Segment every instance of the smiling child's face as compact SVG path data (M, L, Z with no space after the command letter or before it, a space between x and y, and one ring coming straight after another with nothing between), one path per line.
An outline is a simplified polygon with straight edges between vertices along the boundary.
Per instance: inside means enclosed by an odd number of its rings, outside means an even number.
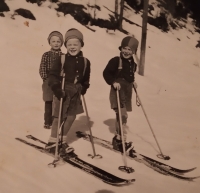
M121 50L122 56L126 59L130 58L131 56L132 58L133 52L130 47L126 46L127 47L122 47Z
M82 43L78 40L80 39L74 38L70 39L69 39L66 44L67 51L70 55L74 56L78 54L80 51L82 47L81 44Z
M55 36L52 36L49 43L52 49L57 50L59 50L61 48L62 44L62 43L59 37Z

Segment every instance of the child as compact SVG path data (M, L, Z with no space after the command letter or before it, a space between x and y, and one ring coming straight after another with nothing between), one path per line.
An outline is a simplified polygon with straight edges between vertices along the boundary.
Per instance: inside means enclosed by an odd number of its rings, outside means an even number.
M76 117L76 115L84 112L81 100L81 94L84 95L89 87L90 73L90 62L88 59L84 58L81 49L84 45L83 38L83 34L79 30L72 28L66 32L65 36L65 40L64 44L67 49L67 53L65 56L65 62L62 68L62 61L61 56L56 60L50 72L49 79L49 84L51 88L57 99L55 102L55 107L53 111L53 116L54 116L51 133L46 149L51 153L55 153L57 137L59 106L59 102L60 98L63 98L62 115L61 123L63 123L63 128L61 132L62 139L62 143L63 144L59 143L59 152L62 156L74 150L73 148L68 146L67 141L67 134L71 127ZM65 83L64 90L61 89L61 85L60 76L61 68L65 74Z
M136 70L137 65L135 63L132 55L136 53L139 41L133 37L127 36L122 40L121 45L119 48L120 52L120 57L117 56L111 59L108 63L106 67L103 72L103 76L107 84L111 85L110 95L110 99L111 109L115 110L116 116L116 134L112 140L113 148L117 150L122 151L122 142L120 126L119 121L119 117L117 101L117 96L116 89L119 90L119 94L121 109L121 113L122 125L123 133L126 134L126 126L128 115L127 116L127 111L132 111L132 105L131 101L132 95L132 91L133 85L136 87L135 79L134 74ZM125 143L126 149L130 148L131 143ZM124 137L126 141L126 136L124 136Z
M39 73L41 77L43 80L42 88L43 92L43 99L45 103L44 122L44 128L46 129L50 129L52 124L52 109L53 93L51 89L48 85L48 75L52 65L53 61L62 54L61 49L60 49L63 43L63 37L61 33L57 31L54 31L50 33L48 37L48 42L51 47L51 50L43 54L42 59L40 64Z

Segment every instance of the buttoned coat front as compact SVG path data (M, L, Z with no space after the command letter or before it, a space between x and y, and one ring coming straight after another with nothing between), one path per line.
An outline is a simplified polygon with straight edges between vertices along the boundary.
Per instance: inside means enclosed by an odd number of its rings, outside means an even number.
M89 88L90 74L90 62L87 58L87 64L85 65L84 57L82 56L82 52L81 52L76 56L72 56L68 54L65 55L65 62L63 66L63 71L65 74L65 86L64 90L66 94L66 95L63 100L63 118L66 118L68 114L69 115L74 115L79 114L83 112L83 109L80 94L81 96L81 90ZM60 88L61 90L61 78L60 74L62 68L61 57L59 57L54 63L50 71L49 76L49 84L51 88L55 86ZM54 112L54 116L57 117L58 115L59 103L55 104Z

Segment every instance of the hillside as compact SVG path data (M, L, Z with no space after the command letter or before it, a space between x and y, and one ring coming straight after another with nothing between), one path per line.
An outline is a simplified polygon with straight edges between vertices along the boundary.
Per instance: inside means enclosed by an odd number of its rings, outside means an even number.
M90 118L93 134L99 137L110 141L114 135L115 116L109 105L109 87L105 82L102 76L102 72L110 58L119 55L118 48L125 33L118 31L107 33L105 28L94 25L81 24L71 15L56 10L59 4L44 0L40 5L22 0L5 0L7 11L2 12L4 16L0 17L0 29L1 39L0 50L1 66L0 77L0 115L1 119L0 140L0 193L53 193L57 192L62 193L68 192L73 193L122 193L142 192L149 193L167 193L176 192L187 193L191 192L196 193L200 190L199 178L192 182L187 182L168 176L163 175L136 161L127 159L128 166L135 169L135 173L127 174L119 171L118 167L124 164L121 155L110 151L102 147L95 145L97 153L103 156L102 160L88 158L87 154L92 153L91 144L76 137L75 132L79 130L88 132L85 113L78 116L72 127L68 137L70 145L74 147L80 158L117 176L125 178L136 178L135 182L131 186L119 187L111 186L67 164L61 165L55 168L50 168L46 165L53 161L52 157L43 154L15 140L16 136L25 139L27 134L33 135L45 141L49 139L50 131L43 129L43 123L44 103L42 99L42 81L39 75L39 66L42 54L50 49L47 40L49 33L54 30L58 30L63 34L72 27L80 30L84 35L84 42L83 53L91 62L91 85L85 97ZM143 154L170 165L183 169L199 166L200 160L200 125L199 121L200 113L200 78L200 67L199 48L195 47L199 38L199 33L195 31L195 26L187 24L188 28L172 29L166 33L152 25L148 24L147 44L145 68L145 75L141 76L136 73L136 81L138 85L138 92L162 150L164 154L168 155L172 158L168 161L160 160L156 155L160 152L148 125L141 108L136 106L134 93L132 102L134 110L129 114L128 123L129 128L128 135L128 140L133 141L135 149ZM123 21L123 29L132 34L140 41L141 37L141 13L137 13L128 5L124 15L128 20ZM109 20L111 12L108 10L114 10L112 1L102 0L97 2L101 8L97 15L103 20ZM88 1L74 0L73 6L77 5L84 11ZM32 14L32 19L20 15L21 13L18 9L28 10L27 15ZM190 176L200 176L200 168L197 169L185 175ZM61 50L66 53L64 45ZM73 1L62 0L64 3ZM137 55L141 55L139 49Z

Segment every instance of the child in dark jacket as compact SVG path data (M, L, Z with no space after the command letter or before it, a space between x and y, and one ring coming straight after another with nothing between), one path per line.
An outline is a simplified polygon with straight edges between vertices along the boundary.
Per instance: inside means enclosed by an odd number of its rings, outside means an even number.
M121 113L122 125L123 133L126 134L126 130L127 126L126 125L128 116L127 111L132 111L132 101L131 103L132 96L132 92L133 84L136 88L135 78L134 74L136 70L137 66L138 65L134 62L133 55L133 54L137 54L136 53L138 46L138 40L133 37L129 36L127 36L122 40L121 45L119 48L120 52L120 57L117 56L111 59L108 63L106 67L103 72L103 76L107 84L111 85L110 95L110 99L111 109L115 110L116 116L116 134L112 140L113 146L114 149L122 151L122 139L119 121L119 117L117 101L117 97L116 90L120 91L119 92L120 105ZM125 134L124 138L126 141L126 136ZM129 148L131 147L126 147Z
M63 98L63 103L61 117L61 121L63 125L63 128L61 132L62 139L62 143L63 144L59 143L59 153L62 154L68 153L75 150L67 144L67 134L71 127L76 117L76 115L84 112L81 99L81 94L84 95L89 87L90 75L90 62L88 59L84 58L81 49L84 45L83 38L83 34L79 30L72 28L66 32L65 36L65 40L64 44L67 49L67 53L64 57L65 59L63 67L62 64L62 60L60 56L55 62L49 74L49 84L55 96L53 114L54 117L52 126L51 135L47 144L46 149L48 149L50 153L55 153L55 148L57 140L58 118L59 114L59 102L60 98ZM60 73L62 69L65 74L65 84L63 91L61 87Z
M50 33L48 37L48 42L51 47L51 50L49 51L44 53L41 60L39 71L39 73L43 81L42 87L43 93L43 99L45 103L44 122L44 128L46 129L50 129L52 124L52 109L53 93L51 89L48 85L48 78L49 72L52 66L53 61L62 54L61 49L60 49L63 43L63 37L61 33L57 31L54 31Z

